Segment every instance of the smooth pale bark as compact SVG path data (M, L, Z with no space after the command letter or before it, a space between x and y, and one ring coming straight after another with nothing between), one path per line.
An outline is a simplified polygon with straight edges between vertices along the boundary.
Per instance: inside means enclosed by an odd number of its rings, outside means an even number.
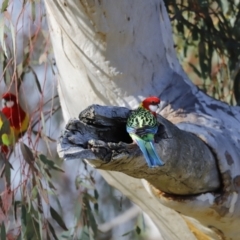
M164 239L195 239L189 228L196 233L197 238L202 234L217 239L237 239L240 235L240 202L239 197L240 177L239 173L240 145L240 132L239 127L240 109L215 100L207 96L193 85L182 70L177 60L173 45L170 23L163 2L159 0L146 1L142 0L74 1L67 1L54 0L45 2L50 25L50 31L59 72L59 92L65 119L67 120L71 117L77 117L80 111L92 104L125 106L134 109L143 97L151 95L160 96L163 104L160 114L173 123L180 129L195 135L207 144L217 162L217 169L220 173L221 187L218 192L209 192L196 195L184 196L170 195L163 192L157 184L151 185L144 182L145 189L141 180L116 172L100 171L104 178L112 185L117 188L142 208L153 220L160 230ZM192 218L181 217L176 211L165 208L162 204ZM160 146L158 150L161 155Z

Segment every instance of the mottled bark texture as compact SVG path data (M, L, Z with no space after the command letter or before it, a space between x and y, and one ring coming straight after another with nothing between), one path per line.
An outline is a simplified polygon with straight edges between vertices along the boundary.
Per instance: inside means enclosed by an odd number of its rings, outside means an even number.
M63 153L62 158L67 159L75 158L85 159L93 166L100 169L112 171L119 171L136 178L143 178L158 189L166 193L182 195L194 194L218 190L220 186L219 173L216 165L216 161L212 153L205 143L193 134L182 130L158 114L159 129L155 137L155 146L161 158L165 163L164 167L148 168L143 156L138 146L132 142L126 130L126 124L127 118L130 112L128 109L119 107L107 107L96 105L92 105L79 114L79 120L70 120L66 127L66 130L62 137L62 142Z

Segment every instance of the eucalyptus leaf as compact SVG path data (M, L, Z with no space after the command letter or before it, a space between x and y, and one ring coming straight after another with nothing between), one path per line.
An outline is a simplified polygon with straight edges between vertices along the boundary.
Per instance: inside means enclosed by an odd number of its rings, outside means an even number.
M30 71L33 73L34 79L38 90L41 95L42 93L42 91L40 82L36 73L32 67L30 65L29 67Z
M53 227L49 221L47 221L48 227L52 235L55 240L58 240L58 238Z
M20 145L21 151L23 155L25 161L30 165L32 165L32 163L33 163L35 159L33 154L31 150L27 145L22 142L20 142Z
M1 240L7 240L6 231L4 222L2 222L1 227L1 235L0 233L1 237Z
M1 13L2 13L7 10L7 8L9 4L9 0L4 0L2 3L1 9Z
M66 231L68 231L68 230L62 218L55 210L55 209L50 206L50 213L53 219L58 223L60 227Z
M40 153L39 158L40 160L51 169L58 170L56 171L64 172L64 170L58 166L51 160L47 159L47 157L45 155L41 154Z
M141 233L141 228L138 226L136 226L136 230L135 228L137 234L140 235Z

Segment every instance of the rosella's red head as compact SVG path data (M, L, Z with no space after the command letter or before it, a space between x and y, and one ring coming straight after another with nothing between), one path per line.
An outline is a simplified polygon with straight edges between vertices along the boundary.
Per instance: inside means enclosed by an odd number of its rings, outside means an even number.
M4 95L3 93L2 100L2 108L11 108L17 105L17 99L15 95L11 93L5 93Z
M152 96L150 97L149 97L143 100L140 106L141 106L150 111L155 115L156 115L156 110L157 110L159 106L160 100L158 97Z
M10 125L15 127L16 128L20 128L23 120L25 118L26 114L21 107L17 102L17 99L15 95L11 93L4 93L2 97L2 112L7 118L10 122Z

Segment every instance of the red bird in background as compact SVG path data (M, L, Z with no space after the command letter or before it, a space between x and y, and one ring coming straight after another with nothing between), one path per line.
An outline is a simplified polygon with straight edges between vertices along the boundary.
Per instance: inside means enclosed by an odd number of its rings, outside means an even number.
M5 93L2 97L2 110L0 114L0 133L1 138L0 140L1 148L1 152L7 155L9 148L10 147L14 146L14 145L22 136L26 131L28 127L29 123L29 115L21 108L20 104L17 103L17 99L15 95L11 93ZM7 119L8 121L5 120Z

